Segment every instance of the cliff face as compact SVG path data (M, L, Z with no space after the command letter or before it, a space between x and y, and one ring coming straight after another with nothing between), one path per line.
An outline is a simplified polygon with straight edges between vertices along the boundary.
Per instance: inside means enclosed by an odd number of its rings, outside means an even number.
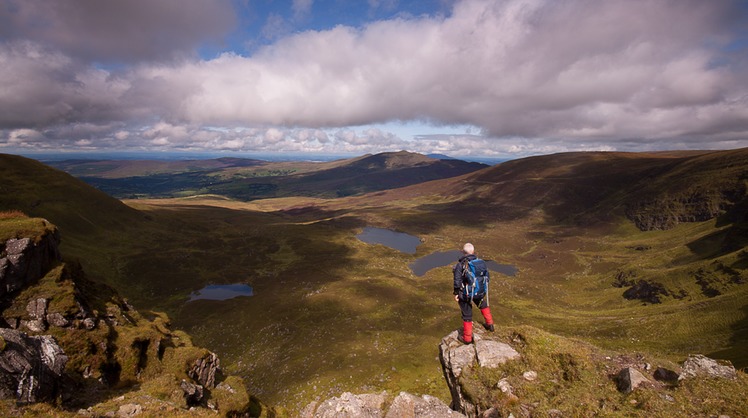
M123 410L154 415L179 415L192 407L194 416L222 414L241 416L258 416L269 413L266 408L248 395L240 378L221 374L219 358L212 352L193 345L188 335L170 329L168 317L157 313L141 314L110 288L89 280L78 265L61 262L57 248L59 235L54 227L48 224L32 233L28 228L9 233L19 223L42 223L40 219L0 219L1 252L0 265L0 398L0 407L46 401L55 405L54 414L63 416L69 411L94 416L119 413Z
M58 262L60 257L58 247L60 240L58 230L44 220L35 220L42 228L40 235L30 237L12 237L0 242L0 297L23 288L42 277L54 263Z

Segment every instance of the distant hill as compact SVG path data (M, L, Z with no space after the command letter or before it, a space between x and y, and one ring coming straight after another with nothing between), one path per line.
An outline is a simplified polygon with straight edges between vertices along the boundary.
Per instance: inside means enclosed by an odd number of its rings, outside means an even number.
M643 230L667 229L681 222L702 221L727 213L734 217L739 217L746 212L748 183L748 148L727 151L644 153L593 152L556 154L513 160L457 178L446 180L430 186L444 194L451 195L475 207L477 216L508 218L521 217L529 211L541 209L556 221L586 224L609 220L613 217L625 216Z
M32 159L13 155L0 154L0 176L3 180L0 186L0 210L19 210L30 216L45 218L59 227L63 233L72 230L79 234L102 233L113 233L124 228L133 227L136 223L144 221L144 215L97 189L88 185L65 172L52 168Z
M386 153L330 162L270 162L233 158L223 158L215 160L165 162L161 161L89 161L79 160L56 162L55 166L79 177L86 182L117 198L156 197L179 197L203 194L218 194L241 200L251 200L262 198L295 196L336 197L359 194L401 187L432 180L453 177L485 168L485 164L465 162L460 160L442 160L404 151L393 153Z
M267 162L260 160L240 158L225 157L216 159L190 160L167 161L159 160L137 160L79 159L56 161L51 161L46 164L78 177L121 178L140 176L147 176L159 174L174 174L190 172L205 172L240 167L252 167L265 165Z
M439 160L419 154L402 151L401 152L370 155L346 161L337 167L306 174L302 174L281 179L279 183L281 190L292 190L296 193L304 195L306 190L316 191L310 195L321 195L325 197L336 197L359 194L397 188L433 180L453 177L485 168L484 164L466 162L459 160Z

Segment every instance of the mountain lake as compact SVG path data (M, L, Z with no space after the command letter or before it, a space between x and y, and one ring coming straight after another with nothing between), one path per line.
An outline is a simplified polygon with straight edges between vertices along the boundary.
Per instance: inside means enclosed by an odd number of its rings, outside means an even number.
M188 302L199 300L225 300L241 296L253 296L253 290L251 286L244 284L229 284L227 285L209 285L200 290L197 291L190 294Z
M362 233L357 236L358 239L369 244L381 244L405 253L411 254L415 254L416 248L421 242L419 238L406 233L397 232L388 229L372 227L365 227Z
M372 227L365 227L362 233L357 235L358 240L371 244L381 244L405 253L411 254L415 254L416 248L422 241L417 237L406 233L393 231L388 229ZM462 251L455 250L435 252L419 258L408 265L416 276L422 276L431 269L453 264L463 255ZM506 264L501 264L491 260L485 260L489 270L509 276L515 276L518 270L515 266Z

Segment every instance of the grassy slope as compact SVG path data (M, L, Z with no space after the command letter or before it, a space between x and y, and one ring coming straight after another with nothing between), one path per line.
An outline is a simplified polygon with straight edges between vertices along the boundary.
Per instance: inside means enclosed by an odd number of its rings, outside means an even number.
M521 271L516 278L494 277L491 298L496 319L506 325L532 324L559 334L582 337L609 348L655 351L676 361L691 351L711 352L733 347L723 355L745 365L745 285L726 283L721 296L706 297L694 283L693 272L701 267L716 274L715 261L745 273L745 250L725 251L721 242L738 242L742 225L721 220L681 225L671 230L641 232L624 218L626 205L638 196L635 181L647 173L655 179L679 166L687 171L701 169L678 155L562 154L516 161L456 178L358 197L331 200L289 198L245 204L218 198L127 202L152 220L125 231L119 239L85 255L102 276L115 269L108 279L139 307L164 309L201 344L219 352L230 371L244 375L255 393L270 403L293 407L346 390L406 390L449 398L435 356L437 343L444 334L460 325L458 310L450 298L449 267L436 269L416 279L405 267L415 258L439 250L458 248L465 240L475 242L481 256L516 265ZM643 278L656 278L674 290L682 288L690 293L687 299L665 298L661 305L646 305L621 298L622 289L611 286L617 272L631 270ZM414 256L359 242L354 236L365 224L389 227L419 235L424 241ZM184 304L188 294L208 283L249 282L257 296L221 302L201 301ZM746 161L745 154L737 154L737 162Z

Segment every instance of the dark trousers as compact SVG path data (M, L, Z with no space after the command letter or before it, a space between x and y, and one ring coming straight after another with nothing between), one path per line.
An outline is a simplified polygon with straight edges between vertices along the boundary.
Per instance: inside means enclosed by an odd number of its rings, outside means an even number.
M475 295L472 300L464 299L464 296L461 296L459 302L463 322L468 322L472 321L472 304L474 303L480 309L484 309L488 307L488 301L485 294L481 295Z

